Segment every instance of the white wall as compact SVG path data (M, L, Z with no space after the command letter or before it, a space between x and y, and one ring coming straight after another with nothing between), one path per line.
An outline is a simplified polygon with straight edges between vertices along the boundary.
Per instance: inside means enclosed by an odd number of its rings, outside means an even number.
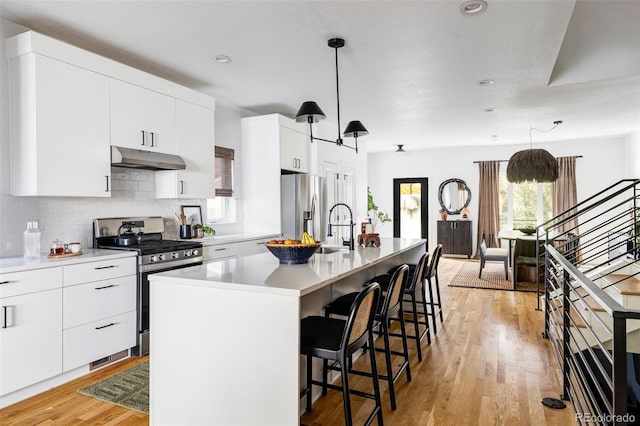
M640 178L640 130L628 136L627 143L627 156L626 169L628 178Z
M449 178L459 178L467 182L472 194L470 218L473 222L473 247L476 248L477 232L478 188L479 173L477 164L473 161L486 160L508 160L514 152L528 148L528 144L521 145L443 148L413 151L408 146L405 153L372 153L368 155L368 182L375 201L381 211L393 214L393 178L429 177L428 197L429 205L429 249L434 250L437 241L436 222L439 218L439 206L437 193L440 183ZM576 169L578 202L617 181L626 177L625 168L627 161L626 155L628 143L626 137L611 137L605 138L559 141L535 145L536 148L545 148L556 157L582 155L577 161ZM384 236L393 236L393 223L388 223L378 231ZM449 220L459 219L461 216L449 216ZM506 161L501 167L506 167Z

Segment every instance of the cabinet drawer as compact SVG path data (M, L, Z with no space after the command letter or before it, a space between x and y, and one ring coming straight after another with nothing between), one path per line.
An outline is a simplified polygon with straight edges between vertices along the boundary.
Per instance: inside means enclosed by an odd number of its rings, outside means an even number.
M50 268L0 274L0 298L9 297L53 289L62 287L62 267Z
M63 331L63 371L67 371L87 364L112 354L136 346L136 311L112 317Z
M257 253L266 252L267 250L264 243L272 239L268 238L266 239L234 242L209 246L205 246L203 249L205 262L206 261L214 260L234 256L240 256Z
M136 266L136 257L126 258L110 260L106 260L66 266L64 268L64 286L72 285L103 280L130 275L135 275L137 271Z
M64 287L63 292L63 328L66 329L125 313L136 309L136 276L121 277L79 285Z

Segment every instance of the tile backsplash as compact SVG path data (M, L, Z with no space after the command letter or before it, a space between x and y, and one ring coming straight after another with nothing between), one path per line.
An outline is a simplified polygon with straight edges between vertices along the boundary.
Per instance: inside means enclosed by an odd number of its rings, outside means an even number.
M42 220L44 225L42 230L41 249L43 253L47 251L51 241L57 238L65 242L79 241L85 247L92 247L92 227L93 219L102 217L151 216L162 216L165 220L165 238L178 238L177 222L173 219L175 213L180 211L180 205L201 205L204 217L206 214L206 200L200 199L165 200L155 198L155 179L152 171L117 168L112 168L112 192L110 198L32 197L14 197L4 194L0 196L0 257L22 256L23 234L28 219L34 217ZM220 229L215 227L219 234Z

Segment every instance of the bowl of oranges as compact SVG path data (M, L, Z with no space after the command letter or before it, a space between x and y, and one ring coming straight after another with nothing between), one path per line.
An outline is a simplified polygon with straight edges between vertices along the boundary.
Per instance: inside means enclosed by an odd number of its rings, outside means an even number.
M279 259L280 264L286 264L290 265L295 264L302 264L307 263L309 259L317 250L322 245L314 240L306 231L303 235L301 240L290 239L280 240L271 240L264 244L270 252Z

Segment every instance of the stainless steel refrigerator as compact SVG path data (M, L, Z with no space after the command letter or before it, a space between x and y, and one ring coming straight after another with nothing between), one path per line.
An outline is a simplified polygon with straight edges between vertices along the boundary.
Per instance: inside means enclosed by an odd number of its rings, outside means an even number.
M305 230L318 241L326 240L327 228L327 216L328 212L325 177L302 174L289 174L281 176L281 227L284 238L301 239Z

